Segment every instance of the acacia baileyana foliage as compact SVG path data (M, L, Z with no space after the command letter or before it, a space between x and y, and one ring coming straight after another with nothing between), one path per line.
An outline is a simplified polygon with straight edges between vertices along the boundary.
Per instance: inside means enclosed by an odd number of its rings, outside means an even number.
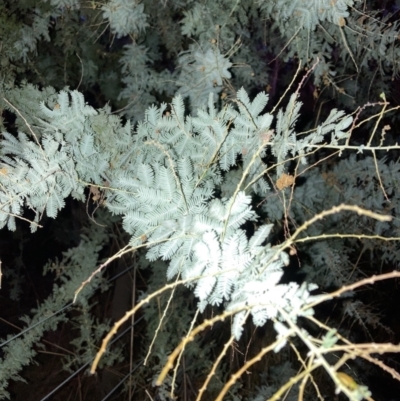
M248 315L257 328L273 323L274 352L280 352L296 335L313 356L301 369L323 367L337 388L354 401L369 397L369 390L363 385L344 386L334 360L321 356L342 339L334 330L312 342L298 318L313 320L314 306L325 297L311 292L319 287L340 288L365 276L354 257L367 251L372 262L378 259L385 265L400 263L398 247L400 200L398 160L378 152L399 149L386 119L399 60L397 8L380 11L351 0L260 0L181 0L41 1L5 1L0 7L0 106L3 118L0 157L0 227L16 232L20 224L29 224L32 232L39 230L44 216L56 219L69 197L102 207L101 216L89 217L109 227L117 218L128 237L129 248L139 254L138 266L153 271L149 286L154 291L173 280L180 280L191 290L198 312L216 311L231 316L231 342L243 340ZM75 311L81 334L73 341L76 357L67 359L66 366L90 363L108 324L98 324L90 312L90 298L97 287L108 288L102 278L90 279L100 263L99 254L111 234L95 225L85 227L80 245L66 252L62 261L47 265L46 269L59 272L52 295L24 321L35 328L4 344L0 374L0 399L8 396L7 385L34 356L33 346L47 330L56 329L64 314L43 325L37 323L63 309L83 283L90 283L78 297L80 304ZM172 326L154 327L161 313L152 306L146 309L150 339L156 331L160 339L149 377L154 382L178 338ZM286 354L283 364L266 369L248 399L258 400L271 397L296 371ZM353 292L342 306L343 315L376 328L388 329ZM231 373L227 366L211 370L211 346L195 345L187 354L193 362L204 351L200 366L227 380ZM193 325L180 288L168 320ZM295 258L300 262L306 280L283 280L284 270ZM171 374L157 391L158 399L169 399L175 378ZM122 359L119 349L103 358L108 365ZM237 386L230 394L244 399ZM310 100L305 113L301 96ZM298 388L287 398L296 400ZM303 399L315 399L316 395L310 392ZM341 335L349 335L350 328L343 328Z

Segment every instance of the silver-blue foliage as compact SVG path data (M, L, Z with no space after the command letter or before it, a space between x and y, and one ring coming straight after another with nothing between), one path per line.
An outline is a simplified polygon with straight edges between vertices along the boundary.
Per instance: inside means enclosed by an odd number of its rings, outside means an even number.
M171 111L166 113L166 105L150 107L134 134L127 123L124 127L107 107L97 112L85 103L83 95L76 91L62 91L49 103L44 100L36 107L40 117L34 129L42 132L38 137L30 126L16 138L6 133L3 141L2 178L2 222L15 230L15 217L22 216L24 206L30 206L36 213L35 223L45 211L49 217L55 217L64 204L64 199L71 194L82 198L85 185L99 186L104 192L104 204L111 212L122 216L124 229L131 235L131 246L147 245L147 259L154 261L158 259L169 261L167 275L169 279L179 275L193 285L202 310L208 304L223 304L228 310L250 308L256 325L262 325L269 319L279 318L281 309L296 319L304 302L310 301L309 288L295 284L277 285L289 260L286 253L267 242L272 225L261 225L252 237L248 238L242 227L246 222L258 220L251 203L253 194L267 195L270 190L264 178L266 150L270 147L280 164L279 171L284 171L283 162L288 153L302 156L311 145L318 144L332 132L331 141L335 143L345 137L342 132L352 120L333 110L326 122L299 142L294 131L300 105L293 95L286 112L278 111L276 133L272 126L274 116L268 113L261 114L269 98L262 92L251 101L243 88L237 94L237 108L227 104L218 111L210 94L208 107L199 109L196 118L186 114L182 98L178 96L171 102ZM224 181L224 173L235 167L239 155L242 159L242 177L227 197L219 198L214 194ZM238 339L242 327L239 314L233 323L233 332Z

